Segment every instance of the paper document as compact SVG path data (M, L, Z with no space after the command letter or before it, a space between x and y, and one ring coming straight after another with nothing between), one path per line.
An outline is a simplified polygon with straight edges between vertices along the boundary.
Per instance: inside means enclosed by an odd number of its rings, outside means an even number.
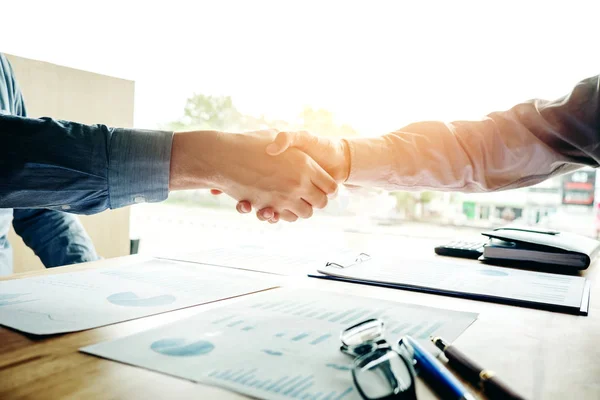
M589 300L588 280L584 277L563 275L492 266L480 263L464 263L443 261L405 260L394 262L373 259L342 268L333 266L325 266L318 269L319 273L330 276L344 278L349 280L394 285L401 288L429 289L425 291L443 294L455 294L464 297L533 306L546 306L551 309L586 313Z
M434 353L439 352L428 340L430 335L438 335L453 341L477 318L475 314L316 291L278 289L250 296L235 303L203 312L181 321L127 337L82 348L84 352L199 382L213 384L262 399L361 399L354 386L350 369L353 358L339 351L341 331L367 318L379 318L385 322L387 340L395 343L402 334L410 334Z
M249 273L163 260L153 260L128 266L81 271L4 281L0 281L0 324L28 333L42 335L77 331L101 326L254 292L277 286L271 277L266 276L259 279Z
M213 248L191 253L182 253L166 255L160 257L167 259L248 270L264 272L281 275L300 275L304 276L322 266L328 261L329 257L333 256L337 257L352 256L356 253L347 249L339 249L321 250L309 249L287 248L279 246L267 247L259 245L241 245L243 246Z

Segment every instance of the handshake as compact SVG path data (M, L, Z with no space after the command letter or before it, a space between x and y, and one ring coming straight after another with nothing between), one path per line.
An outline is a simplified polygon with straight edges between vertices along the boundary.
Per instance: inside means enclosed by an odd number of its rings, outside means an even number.
M318 137L304 131L290 132L279 132L270 130L239 134L210 131L175 133L172 146L169 190L209 188L214 195L225 193L238 201L237 210L241 213L248 213L255 207L258 219L272 223L282 220L292 222L300 218L311 218L314 208L322 209L328 204L328 197L336 195L338 182L344 182L348 177L350 170L350 153L346 140Z

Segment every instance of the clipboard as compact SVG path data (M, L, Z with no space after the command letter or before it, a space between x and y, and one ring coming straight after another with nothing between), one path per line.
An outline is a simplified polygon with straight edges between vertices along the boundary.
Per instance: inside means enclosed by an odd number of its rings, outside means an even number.
M413 291L426 293L551 311L586 316L588 315L590 294L590 281L584 277L563 275L493 266L480 263L433 260L403 260L396 263L380 260L365 253L360 253L352 260L343 262L335 261L326 262L322 267L307 276L314 278Z

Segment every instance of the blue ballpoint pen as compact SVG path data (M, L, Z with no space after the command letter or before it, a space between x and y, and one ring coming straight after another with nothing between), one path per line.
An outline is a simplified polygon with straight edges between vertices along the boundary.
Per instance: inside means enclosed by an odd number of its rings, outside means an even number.
M398 343L401 349L407 350L416 362L416 368L423 379L444 399L461 400L474 400L474 398L454 376L450 371L446 368L432 355L410 336L403 336Z

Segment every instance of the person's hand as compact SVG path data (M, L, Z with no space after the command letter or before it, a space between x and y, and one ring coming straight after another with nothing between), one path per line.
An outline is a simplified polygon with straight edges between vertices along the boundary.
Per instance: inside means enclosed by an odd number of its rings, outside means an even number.
M350 156L346 140L316 136L304 131L297 131L295 132L280 132L272 143L267 146L266 151L269 155L275 156L281 154L291 147L294 147L303 151L316 161L322 167L338 182L343 182L347 180L350 169ZM257 210L257 215L258 219L272 223L278 222L280 215L271 206ZM241 213L249 213L252 209L252 205L257 206L249 201L245 200L237 204L236 209ZM214 194L219 194L219 191L210 191Z
M289 148L297 148L307 154L329 173L338 183L347 180L350 168L349 151L347 147L347 142L338 138L332 138L317 136L305 131L296 131L294 132L280 132L272 143L266 147L267 154L274 156L281 154Z
M245 200L259 209L269 207L283 219L289 220L312 217L313 209L326 207L328 196L337 192L337 184L333 178L309 156L297 149L291 148L273 156L266 153L264 148L275 139L276 131L262 131L243 134L227 134L211 131L178 133L174 134L171 162L170 189L212 188L229 195L238 201Z

